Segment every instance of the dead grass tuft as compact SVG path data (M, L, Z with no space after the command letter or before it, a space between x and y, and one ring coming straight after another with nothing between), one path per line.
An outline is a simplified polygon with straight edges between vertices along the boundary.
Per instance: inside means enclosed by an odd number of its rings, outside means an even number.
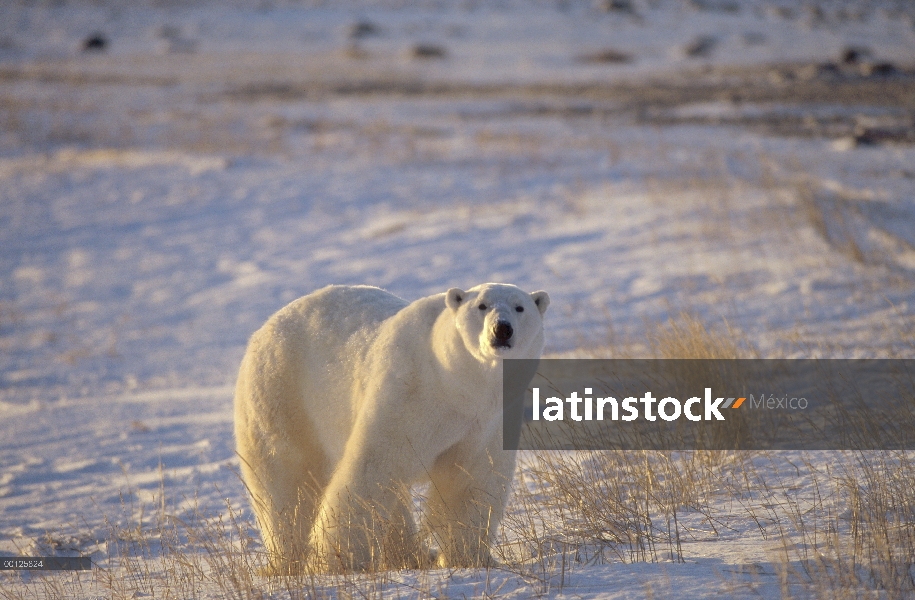
M721 359L760 358L744 334L731 327L726 320L722 321L723 331L711 329L698 317L684 312L676 318L671 318L665 323L649 327L647 338L652 356L659 359Z

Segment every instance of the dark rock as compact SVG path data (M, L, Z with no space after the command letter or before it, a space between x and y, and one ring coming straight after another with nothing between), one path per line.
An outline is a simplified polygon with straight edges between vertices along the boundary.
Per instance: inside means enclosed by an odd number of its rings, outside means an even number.
M791 20L795 18L795 13L793 9L789 7L785 6L772 6L771 9L772 14L782 19L787 20Z
M628 54L612 49L606 49L596 52L579 55L576 60L581 63L596 64L618 64L627 63L632 60L632 56Z
M597 3L598 8L606 12L618 12L631 14L635 14L635 9L631 1L632 0L602 0Z
M915 143L915 127L909 126L869 127L860 125L855 128L852 138L854 147L867 147L885 144L910 144Z
M712 12L718 12L736 14L740 12L741 8L740 4L734 1L724 0L715 1L709 0L691 0L689 5L698 10Z
M816 66L816 75L819 77L835 77L841 74L841 70L837 64L831 63L823 63Z
M853 137L855 147L864 147L875 146L880 143L880 137L873 132L869 131L865 131L860 133L856 133Z
M869 76L888 77L900 73L894 64L887 62L882 62L880 63L866 63L861 66L861 71L863 75Z
M416 44L411 50L411 55L413 58L424 59L436 59L445 58L447 54L446 50L440 46L429 44Z
M844 48L840 56L840 63L847 65L854 65L863 62L871 56L871 52L868 48L851 46Z
M684 47L683 51L686 56L692 58L700 58L709 56L718 42L717 38L710 36L699 36Z
M84 52L100 52L106 50L109 43L104 34L99 33L95 33L84 39L82 46Z
M352 39L360 39L362 38L380 34L380 27L369 21L363 20L355 23L350 27L349 36Z

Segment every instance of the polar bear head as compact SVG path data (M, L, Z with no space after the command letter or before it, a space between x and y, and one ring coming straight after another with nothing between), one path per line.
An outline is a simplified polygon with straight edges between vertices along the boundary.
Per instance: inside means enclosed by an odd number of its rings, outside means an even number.
M505 358L539 358L543 349L543 316L550 302L548 294L544 290L528 294L514 285L488 283L476 286L466 291L456 288L449 289L445 298L447 307L453 312L457 329L467 350L478 360L485 362Z

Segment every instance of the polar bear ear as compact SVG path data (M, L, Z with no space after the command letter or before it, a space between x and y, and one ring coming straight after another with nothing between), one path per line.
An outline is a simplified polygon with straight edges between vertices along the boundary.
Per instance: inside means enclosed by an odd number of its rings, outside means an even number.
M465 292L459 288L451 288L446 293L445 301L448 308L454 311L458 309L466 296L466 292Z
M538 291L530 294L531 297L538 308L541 315L543 315L550 303L550 299L548 293L544 291Z

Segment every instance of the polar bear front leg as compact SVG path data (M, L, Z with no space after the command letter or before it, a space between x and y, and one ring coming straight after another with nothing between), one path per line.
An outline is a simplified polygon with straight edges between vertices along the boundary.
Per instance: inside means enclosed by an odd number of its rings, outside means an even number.
M509 493L515 465L515 453L502 450L501 435L497 435L483 448L474 448L472 452L459 446L443 454L436 462L431 472L432 485L429 491L428 514L428 525L440 549L438 561L441 567L470 567L489 566L494 563L490 549L502 517Z
M324 494L317 518L311 533L311 542L317 569L331 572L368 571L414 566L419 554L417 529L407 502L409 488L404 483L398 469L391 468L390 461L384 461L384 450L351 443Z

